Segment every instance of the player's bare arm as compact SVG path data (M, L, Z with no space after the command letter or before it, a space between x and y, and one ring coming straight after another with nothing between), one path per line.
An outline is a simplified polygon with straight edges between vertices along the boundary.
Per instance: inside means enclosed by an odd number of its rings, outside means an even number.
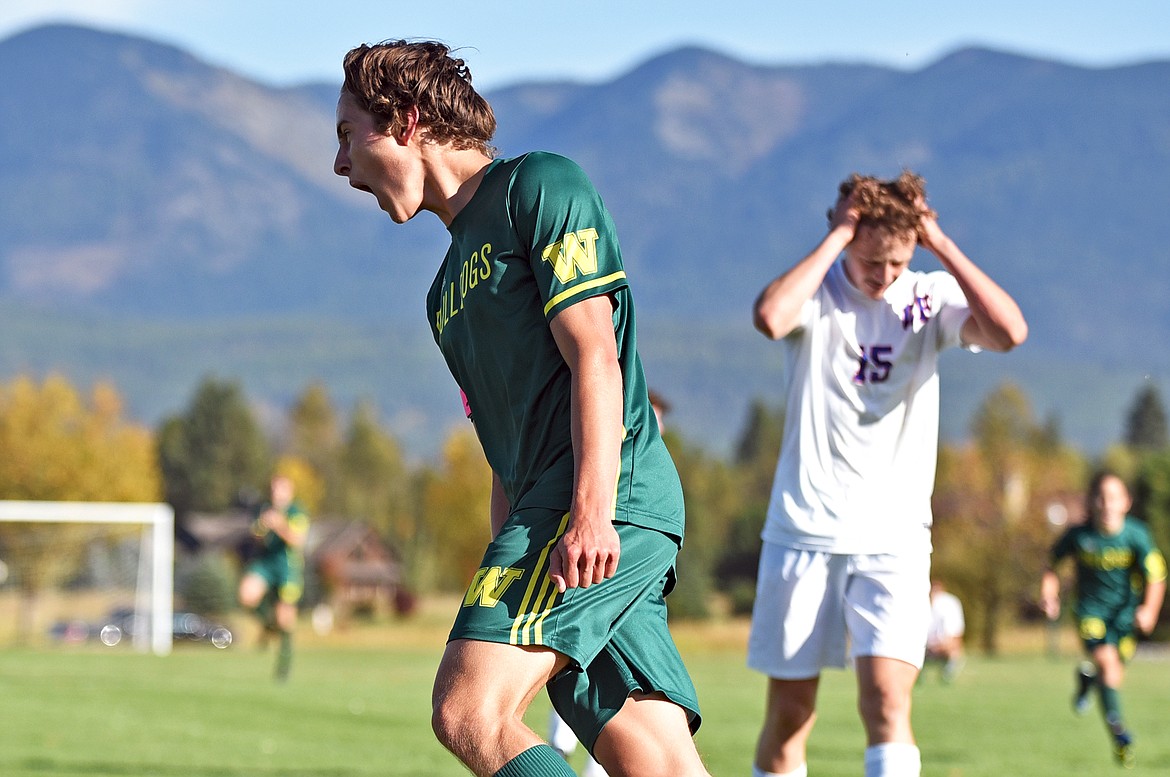
M833 212L828 233L810 254L772 282L761 292L754 306L754 326L769 339L780 339L791 333L798 325L801 308L813 295L838 257L855 236L859 215L851 197L838 200Z
M918 243L935 255L946 270L957 280L968 302L970 314L962 329L961 336L964 343L999 352L1009 351L1023 343L1027 338L1028 326L1016 301L969 259L943 231L935 217L928 212L921 220Z
M1135 624L1140 632L1147 635L1152 633L1157 624L1158 619L1166 589L1166 580L1148 582L1142 604L1135 611Z
M620 467L623 402L622 380L612 320L613 307L609 296L597 296L578 303L560 312L550 323L552 334L572 374L571 389L572 434L574 453L574 488L568 528L553 550L549 575L561 591L575 587L587 587L615 574L620 554L618 535L612 524L617 473Z
M1060 587L1060 580L1055 571L1049 569L1044 572L1041 582L1040 606L1046 617L1051 620L1057 619L1060 614L1060 601L1059 597Z

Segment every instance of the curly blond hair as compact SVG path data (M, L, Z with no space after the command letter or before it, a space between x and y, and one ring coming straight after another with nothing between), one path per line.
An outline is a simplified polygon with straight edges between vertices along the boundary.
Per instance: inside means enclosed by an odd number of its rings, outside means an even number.
M866 226L896 235L917 234L922 216L934 217L938 215L926 205L925 180L920 176L907 170L894 180L882 180L872 176L864 176L854 173L839 185L839 203L854 194L854 203L859 212L858 227ZM828 211L828 216L831 222L835 208Z

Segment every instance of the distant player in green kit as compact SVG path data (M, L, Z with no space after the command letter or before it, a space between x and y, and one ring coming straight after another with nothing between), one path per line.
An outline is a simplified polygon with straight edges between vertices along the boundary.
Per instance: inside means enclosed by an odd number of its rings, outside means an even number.
M1116 759L1127 768L1134 763L1133 736L1123 720L1120 703L1120 690L1124 675L1124 664L1136 650L1136 633L1150 633L1156 625L1165 591L1166 563L1143 524L1127 516L1132 501L1124 481L1113 473L1101 472L1092 479L1088 493L1089 522L1069 528L1055 543L1041 585L1041 604L1048 618L1055 619L1060 615L1060 580L1054 569L1064 558L1073 558L1076 565L1076 598L1075 615L1081 640L1091 661L1078 666L1078 686L1073 705L1079 714L1089 709L1091 689L1097 688L1106 724L1112 737Z
M570 160L546 152L494 160L495 118L489 105L474 91L467 67L441 43L399 41L355 48L344 57L345 80L338 103L336 173L373 196L396 223L430 210L444 223L452 240L426 300L433 335L459 387L493 473L490 516L492 539L457 614L433 689L432 723L439 740L478 776L574 775L562 757L522 721L535 694L546 687L555 708L610 775L706 775L690 736L700 721L694 689L667 628L664 597L674 582L674 562L683 534L683 500L679 480L655 421L636 345L633 301L611 218L584 172Z
M304 590L304 545L308 534L309 518L294 497L294 484L290 478L277 474L270 481L270 500L261 507L252 525L252 532L260 551L249 564L240 583L238 597L242 606L257 613L265 629L278 631L280 640L275 677L282 682L288 678L292 654L292 636L296 623L297 607Z

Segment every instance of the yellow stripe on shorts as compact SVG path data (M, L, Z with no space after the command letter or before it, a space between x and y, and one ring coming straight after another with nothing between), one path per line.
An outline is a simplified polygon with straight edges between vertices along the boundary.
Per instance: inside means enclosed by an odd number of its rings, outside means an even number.
M567 528L569 514L565 513L555 534L546 545L541 553L520 606L518 614L513 623L509 643L515 645L538 645L543 644L542 624L544 619L550 613L559 592L547 573L549 561L549 554ZM538 593L536 586L540 583Z

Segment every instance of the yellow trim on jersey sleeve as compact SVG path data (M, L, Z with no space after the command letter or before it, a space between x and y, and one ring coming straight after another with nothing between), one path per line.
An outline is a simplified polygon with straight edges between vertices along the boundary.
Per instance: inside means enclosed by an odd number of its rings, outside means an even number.
M622 270L617 272L600 278L592 279L576 285L569 289L564 290L550 299L543 309L546 316L550 310L564 300L568 298L626 277L626 273Z
M1148 582L1153 583L1161 582L1167 579L1167 568L1165 559L1159 550L1154 550L1145 557L1144 565Z

